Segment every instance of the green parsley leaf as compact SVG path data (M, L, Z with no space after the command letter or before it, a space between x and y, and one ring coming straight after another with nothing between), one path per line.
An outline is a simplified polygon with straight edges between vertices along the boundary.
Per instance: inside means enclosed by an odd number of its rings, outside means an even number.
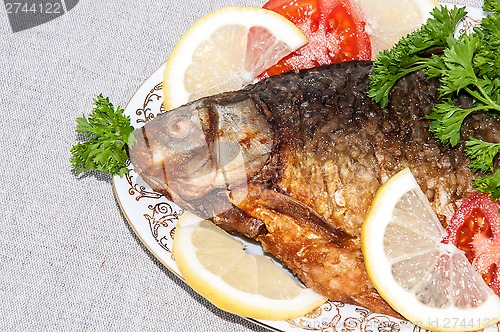
M86 141L78 143L70 149L72 156L70 161L73 168L77 174L88 171L100 171L114 175L118 175L122 176L129 172L125 164L128 158L127 151L127 146L133 138L131 134L134 129L130 123L130 117L123 115L124 110L119 106L115 108L108 98L104 98L101 93L93 101L95 106L88 117L83 116L76 119L76 132L82 134Z
M500 25L494 26L497 18L489 16L485 19L486 25L475 29L475 33L469 35L464 34L456 38L448 38L448 46L443 52L443 56L433 56L427 67L427 76L440 78L440 86L438 90L441 102L435 106L432 113L426 117L433 120L430 125L430 129L436 137L446 144L454 146L460 142L460 128L465 118L474 111L482 111L492 113L500 112L499 94L500 90L500 68L495 63L494 58L498 58L497 53L491 48L498 49L499 41L495 38L490 38L500 31ZM473 97L474 107L465 110L453 105L451 98L457 95L462 89ZM485 62L489 62L488 68L485 72Z
M485 172L494 170L494 160L496 155L500 153L500 143L493 143L487 142L473 138L469 138L469 139L466 143L466 153L471 160L469 166L472 170Z
M440 76L441 85L438 90L441 98L460 91L466 87L476 82L477 78L472 64L472 60L479 43L477 36L471 35L461 35L459 39L452 38L448 38L448 47L444 50L442 58L444 65L439 72ZM433 60L428 63L428 71L433 65Z
M494 200L500 200L500 169L497 169L494 173L488 176L477 178L473 180L475 186L478 191L490 194Z
M484 10L488 12L500 12L500 1L498 0L484 0L483 9Z
M430 54L440 51L448 45L448 38L453 36L457 25L462 18L466 15L465 9L455 7L449 10L444 7L438 7L433 10L431 18L418 30L401 39L392 49L380 52L374 61L372 72L370 76L371 81L368 95L384 107L388 105L390 92L395 83L401 78L410 73L425 68L430 58Z
M441 141L452 146L456 146L460 140L460 132L461 126L466 117L474 111L474 109L462 109L454 105L450 99L449 101L438 104L434 107L433 112L428 115L427 118L433 120L430 124L430 131L440 138Z

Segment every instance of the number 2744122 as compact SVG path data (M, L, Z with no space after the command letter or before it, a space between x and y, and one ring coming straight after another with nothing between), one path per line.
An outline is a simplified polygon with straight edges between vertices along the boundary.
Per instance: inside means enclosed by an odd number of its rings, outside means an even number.
M60 2L49 3L51 2L30 3L26 2L6 2L5 5L8 14L16 14L20 13L29 14L29 13L36 14L62 14L64 10Z

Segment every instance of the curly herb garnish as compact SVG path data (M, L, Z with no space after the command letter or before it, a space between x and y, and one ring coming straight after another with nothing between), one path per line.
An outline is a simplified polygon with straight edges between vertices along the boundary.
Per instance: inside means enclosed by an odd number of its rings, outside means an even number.
M493 116L500 115L500 0L485 0L483 10L490 12L474 30L472 34L463 34L455 38L454 33L459 22L467 14L464 8L456 8L448 9L444 6L432 12L433 17L417 31L403 38L390 50L381 52L374 61L374 67L371 76L370 96L384 107L388 104L390 91L395 83L402 77L411 72L424 69L428 78L438 78L440 83L438 90L438 102L427 117L431 120L430 131L446 145L456 146L461 140L460 132L462 124L467 116L474 112L485 112ZM495 161L500 153L500 144L485 142L471 137L465 142L466 154L471 160L469 166L472 170L492 174L473 180L477 190L491 194L494 199L500 200L500 169L495 169ZM473 106L467 109L460 108L453 103L453 98L460 92L464 92L472 96Z
M395 83L401 78L410 73L426 68L427 64L430 60L429 55L432 52L438 52L443 50L448 44L448 38L453 36L458 23L466 15L465 8L455 8L451 10L443 8L435 8L432 13L432 17L428 19L427 23L418 30L401 39L389 50L385 50L379 53L374 61L371 77L369 96L384 107L388 105L390 92Z
M86 141L77 144L71 148L71 164L77 174L88 171L100 171L114 175L118 175L122 176L129 172L124 163L128 160L127 150L127 146L133 138L131 134L134 129L130 123L130 117L124 115L124 110L119 106L115 108L108 98L104 98L101 94L93 100L95 106L88 117L83 116L76 119L77 124L76 128L76 132L80 133L85 137Z

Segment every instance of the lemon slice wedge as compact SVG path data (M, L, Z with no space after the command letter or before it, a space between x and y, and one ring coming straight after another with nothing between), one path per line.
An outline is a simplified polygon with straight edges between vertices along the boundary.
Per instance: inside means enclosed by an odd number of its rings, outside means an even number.
M268 258L262 255L253 256L245 252L243 244L210 222L199 217L189 212L185 212L179 219L175 232L173 249L175 260L180 272L190 287L218 307L226 311L245 317L268 320L283 320L302 316L310 312L325 302L326 298L307 288L303 287Z
M374 59L379 52L383 50L389 49L396 44L399 39L416 30L431 16L431 12L439 3L435 0L382 0L378 1L368 0L354 0L360 8L366 22L365 31L369 34L372 48L372 59Z
M163 87L165 108L170 109L205 96L233 90L237 90L250 83L255 82L256 77L284 57L307 43L307 39L295 25L282 16L269 10L255 7L225 7L206 15L198 20L188 29L175 46L168 59L164 73Z
M362 249L368 274L379 293L393 308L410 321L428 330L451 331L469 331L482 329L500 320L500 299L486 284L467 259L464 253L451 244L442 243L445 232L426 197L417 183L410 170L406 168L389 179L378 191L368 212L362 227Z

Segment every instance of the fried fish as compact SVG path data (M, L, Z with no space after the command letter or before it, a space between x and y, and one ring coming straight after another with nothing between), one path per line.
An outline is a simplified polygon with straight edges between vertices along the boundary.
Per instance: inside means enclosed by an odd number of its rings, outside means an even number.
M129 155L134 168L151 187L182 207L212 221L229 232L241 234L259 241L265 250L280 260L306 285L333 300L363 306L375 312L399 316L378 294L367 275L360 247L360 231L364 216L378 188L390 177L405 167L410 168L444 226L463 199L473 192L471 181L473 175L467 166L469 162L462 146L451 148L443 145L429 133L429 122L423 117L430 112L437 99L437 82L427 80L422 72L411 74L399 81L391 93L389 107L383 108L371 101L367 94L372 63L367 61L353 61L274 76L238 91L225 93L200 99L159 116L134 131L136 142L130 147ZM471 135L492 142L500 142L500 120L479 113L468 116L461 132L464 137ZM456 103L466 106L472 102L466 97L457 97Z

